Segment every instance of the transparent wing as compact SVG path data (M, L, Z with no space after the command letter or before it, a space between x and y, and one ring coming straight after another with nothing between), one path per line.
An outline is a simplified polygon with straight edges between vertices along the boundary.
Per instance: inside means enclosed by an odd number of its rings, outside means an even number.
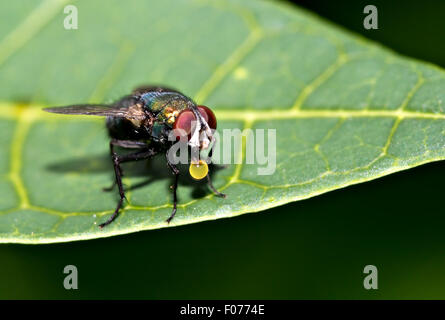
M105 105L93 105L85 104L83 105L74 105L59 107L44 108L43 110L47 112L55 113L59 114L80 115L106 116L110 116L123 118L140 120L143 116L143 115L135 111L135 109L131 107L125 107Z

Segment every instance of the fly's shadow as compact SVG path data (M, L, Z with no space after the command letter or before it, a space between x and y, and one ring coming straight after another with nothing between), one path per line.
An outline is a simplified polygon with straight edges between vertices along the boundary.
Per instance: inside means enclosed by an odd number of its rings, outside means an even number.
M173 182L174 178L166 163L166 159L164 154L160 154L148 160L129 162L122 165L124 177L146 177L140 182L124 188L129 191L147 187L155 181L168 179ZM115 180L112 161L109 154L103 154L101 155L92 155L65 160L49 164L45 169L51 172L62 174L72 173L81 174L98 174L110 172L110 185ZM190 177L188 170L188 165L177 165L180 171L179 182L179 186L190 186L193 188L192 193L192 197L196 199L201 198L212 192L207 186L206 179L198 181ZM215 172L224 168L223 166L215 165L211 164L209 170L209 174L212 179ZM125 154L125 151L119 150L119 154Z

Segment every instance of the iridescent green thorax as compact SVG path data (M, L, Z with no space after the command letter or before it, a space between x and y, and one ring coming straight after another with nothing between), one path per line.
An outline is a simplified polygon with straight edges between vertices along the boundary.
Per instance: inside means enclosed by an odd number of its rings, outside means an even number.
M152 113L156 117L152 123L151 132L151 137L155 139L161 139L166 134L166 130L170 130L173 126L180 112L194 104L189 98L178 92L170 91L152 91L142 94L140 97L144 104L144 108Z
M144 107L146 108L156 115L156 121L153 129L155 131L161 129L155 129L156 124L166 124L171 127L172 127L179 113L183 110L189 107L193 103L190 99L183 95L177 92L149 92L141 95L141 100L143 100L145 104Z

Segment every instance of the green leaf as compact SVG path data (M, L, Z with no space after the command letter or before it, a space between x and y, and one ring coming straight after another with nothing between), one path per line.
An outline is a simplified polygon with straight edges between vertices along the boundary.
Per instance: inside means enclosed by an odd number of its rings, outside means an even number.
M58 116L41 112L41 107L86 102L111 102L142 84L161 84L174 87L216 110L220 128L277 129L277 169L272 176L257 176L257 165L234 165L214 173L214 184L228 195L227 200L214 197L202 183L192 183L184 177L180 182L178 212L170 226L233 216L266 209L386 175L445 157L445 73L437 67L408 59L338 28L300 9L283 4L257 1L126 1L78 1L78 30L65 30L63 26L65 1L11 2L1 4L0 39L0 238L0 242L45 243L95 238L169 226L165 221L171 211L171 177L162 158L143 164L130 164L124 167L129 202L117 220L101 231L98 227L115 208L117 193L104 193L101 189L112 182L113 173L108 153L108 141L102 119L94 117Z

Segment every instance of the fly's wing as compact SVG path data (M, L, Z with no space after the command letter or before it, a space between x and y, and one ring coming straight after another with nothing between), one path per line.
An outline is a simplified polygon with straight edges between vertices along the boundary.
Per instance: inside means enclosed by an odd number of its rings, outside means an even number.
M120 103L112 105L95 105L89 104L77 105L73 105L60 107L44 108L43 110L47 112L62 114L75 115L84 115L103 116L107 116L123 118L137 120L144 120L146 116L142 109L140 104L136 103L128 103L130 101L125 101L126 103L122 103L125 102L121 100Z
M106 116L125 117L128 110L127 108L120 108L112 107L105 105L91 105L85 104L83 105L74 105L59 107L44 108L43 110L47 112L62 114L77 115L85 115Z

